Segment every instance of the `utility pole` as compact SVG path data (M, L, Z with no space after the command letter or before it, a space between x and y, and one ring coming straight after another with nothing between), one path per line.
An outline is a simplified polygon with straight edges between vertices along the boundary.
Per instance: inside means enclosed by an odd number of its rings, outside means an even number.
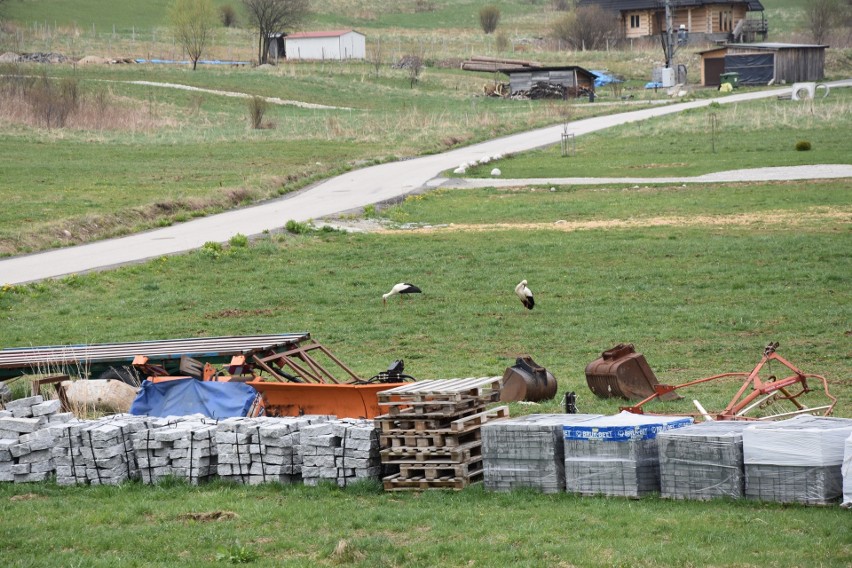
M673 28L672 17L671 0L665 0L665 22L666 26L665 47L665 66L668 68L672 67L674 54L673 39Z

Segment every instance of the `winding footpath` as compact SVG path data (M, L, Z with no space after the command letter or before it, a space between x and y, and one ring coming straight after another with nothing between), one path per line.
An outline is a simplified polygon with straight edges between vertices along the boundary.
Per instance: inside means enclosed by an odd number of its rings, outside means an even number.
M265 203L129 236L0 260L0 284L20 284L134 263L196 249L208 242L226 242L237 233L250 236L282 228L288 220L303 221L317 219L400 197L426 187L439 187L450 180L435 177L441 172L488 156L520 152L558 143L563 130L562 124L492 140L439 154L374 166L340 175L295 193ZM790 86L697 101L685 102L570 122L571 131L577 136L623 124L676 113L689 109L704 107L714 102L725 104L775 97L790 92ZM852 86L852 79L827 83L832 88ZM736 181L747 177L731 176L727 181ZM495 185L495 180L481 180L489 185ZM851 177L847 169L839 176ZM805 173L807 179L821 177ZM653 183L644 177L639 183ZM535 179L532 183L551 183ZM678 183L683 179L670 178ZM510 180L519 186L519 180Z

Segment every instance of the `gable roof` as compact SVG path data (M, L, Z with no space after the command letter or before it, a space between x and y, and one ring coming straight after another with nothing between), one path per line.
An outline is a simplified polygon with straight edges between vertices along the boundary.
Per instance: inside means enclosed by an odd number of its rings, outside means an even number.
M334 37L339 37L351 33L355 33L361 35L365 35L352 29L344 29L340 30L317 31L305 32L298 32L286 35L287 39L300 39Z
M635 10L665 9L665 0L578 0L578 6L584 6L597 5L604 9L619 12ZM759 0L672 0L672 7L676 9L684 7L695 7L716 4L739 4L746 3L749 11L763 11L764 7Z

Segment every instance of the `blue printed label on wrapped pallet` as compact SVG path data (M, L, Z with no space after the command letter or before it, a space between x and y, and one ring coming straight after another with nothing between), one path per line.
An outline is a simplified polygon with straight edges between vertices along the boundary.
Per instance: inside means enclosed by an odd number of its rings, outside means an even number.
M672 429L687 426L693 423L692 418L681 418L670 421L644 424L622 425L595 425L583 424L563 426L564 440L598 440L620 442L650 439L656 438L659 433Z

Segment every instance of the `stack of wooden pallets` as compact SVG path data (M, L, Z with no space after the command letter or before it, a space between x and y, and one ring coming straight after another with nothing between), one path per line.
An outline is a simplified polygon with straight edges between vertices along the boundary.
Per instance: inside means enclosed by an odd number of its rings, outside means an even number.
M399 473L387 476L383 480L385 491L416 490L443 488L459 490L482 480L483 473L481 427L488 421L509 417L508 406L486 409L487 404L500 400L500 377L420 381L378 393L380 407L387 409L387 413L375 418L376 426L380 430L381 459L384 466L399 468Z

